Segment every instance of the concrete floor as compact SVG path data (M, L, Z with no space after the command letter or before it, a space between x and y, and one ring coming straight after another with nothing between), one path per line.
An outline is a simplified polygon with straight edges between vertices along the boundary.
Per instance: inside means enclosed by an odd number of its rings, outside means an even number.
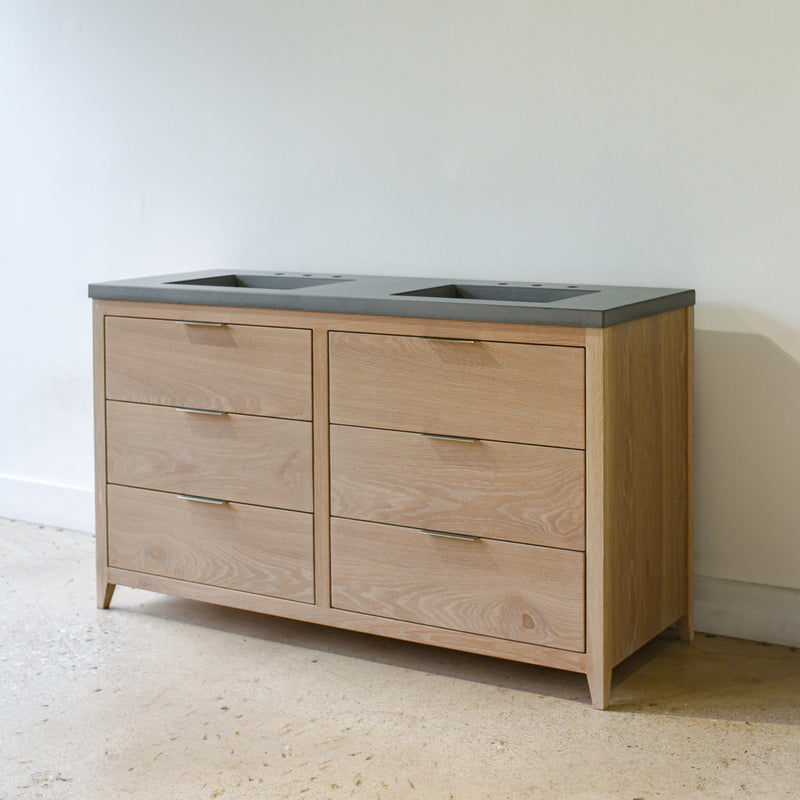
M119 587L109 612L94 608L93 543L91 535L0 519L0 586L5 600L0 647L0 799L67 798L76 800L242 798L441 800L720 798L797 798L800 794L800 654L797 649L702 635L689 645L667 633L616 669L611 710L593 711L582 676L298 623Z

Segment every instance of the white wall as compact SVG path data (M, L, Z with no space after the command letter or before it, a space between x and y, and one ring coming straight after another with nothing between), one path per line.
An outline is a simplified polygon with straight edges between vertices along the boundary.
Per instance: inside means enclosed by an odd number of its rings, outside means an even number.
M0 265L0 336L5 385L0 397L0 513L91 530L92 508L89 281L209 267L316 270L695 287L697 291L697 554L699 627L708 630L800 645L800 60L800 5L794 0L470 0L5 0L0 7Z

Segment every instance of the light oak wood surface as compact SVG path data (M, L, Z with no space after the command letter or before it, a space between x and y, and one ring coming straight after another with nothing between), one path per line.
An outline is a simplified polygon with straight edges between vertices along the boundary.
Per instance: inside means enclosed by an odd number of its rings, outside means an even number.
M468 441L429 438L419 434L335 425L331 427L331 512L336 516L470 534L482 537L580 550L584 548L584 455L582 451L480 440Z
M605 708L609 702L612 668L677 621L687 639L691 634L692 522L691 518L692 478L692 309L682 309L587 333L587 674L594 707Z
M695 388L694 323L694 307L685 308L686 322L685 326L686 344L686 396L687 414L686 447L687 527L684 558L686 563L686 613L678 619L678 629L681 640L693 641L695 631L694 608L695 561L694 557L695 537L695 415L694 408Z
M313 511L312 426L309 422L232 414L217 416L188 413L174 408L107 401L107 447L108 479L111 483L303 511Z
M584 555L578 552L481 539L471 541L433 536L408 528L335 518L331 520L332 603L337 608L452 629L577 651L584 651Z
M118 584L242 609L351 630L491 656L581 673L585 672L586 657L584 653L452 630L325 607L206 585L111 567L108 571L109 578Z
M114 594L115 586L108 577L106 484L106 434L105 411L105 358L104 335L105 318L102 304L95 301L93 305L93 373L94 439L95 493L95 544L96 566L96 603L98 608L108 608Z
M586 673L594 707L608 706L613 666L676 621L683 639L692 637L693 510L692 309L685 309L605 329L575 328L115 301L94 301L98 605L107 607L117 583L314 622ZM259 410L216 417L191 416L168 406L179 398L156 345L146 344L155 371L111 361L137 359L129 331L141 331L142 317L181 330L175 319L226 323L192 336L207 337L226 329L251 328L270 334L287 327L291 377L282 393L279 365L262 399L241 386L218 382L214 365L180 377L194 394L181 395L180 406L220 410L218 397L229 397L231 407ZM182 522L157 535L160 524L191 507L170 510L148 500L169 491L236 501L220 507L259 517L242 539L248 555L238 556L234 535ZM240 588L252 569L269 571L270 558L283 559L282 524L273 513L307 521L302 535L291 539L306 554L296 560L296 587L274 596ZM146 404L105 400L107 365L112 392L130 393L152 381ZM415 528L483 536L489 524L501 535L472 542L429 537ZM114 511L107 531L106 481L110 498L142 492L121 517ZM122 344L106 350L106 330L124 316ZM478 438L478 443L422 439L419 432ZM233 357L229 383L247 379ZM564 522L582 513L582 533ZM295 378L305 372L308 382L300 393ZM108 566L109 537L116 562ZM271 418L299 414L303 421Z
M444 434L570 448L584 448L584 350L580 348L513 344L496 342L331 332L330 337L330 418L333 423Z
M314 530L316 603L320 609L330 609L330 549L329 545L330 499L329 485L330 481L328 407L328 332L324 326L316 325L313 334L313 364L314 385L313 400L314 404L313 443L313 452Z
M687 314L682 309L616 326L605 330L604 404L605 428L604 504L608 557L606 573L610 586L607 634L610 638L611 658L615 665L687 613L687 578L690 529L688 494L688 447L689 439Z
M218 505L190 501L173 494L112 485L108 489L109 529L109 563L113 567L309 603L314 602L312 514L233 503Z
M609 702L613 667L611 649L612 637L609 630L610 608L610 528L606 526L605 457L606 440L605 399L605 329L592 329L587 331L586 348L586 383L587 387L586 408L586 634L587 650L586 671L593 707L601 709L607 708Z
M219 326L189 325L177 320L160 320L107 316L105 329L107 358L106 392L109 399L173 406L178 406L307 420L311 419L311 333L307 330L227 324Z
M278 309L143 302L139 301L93 300L94 304L104 315L174 320L210 321L231 324L344 331L458 338L475 338L487 341L514 342L583 347L587 329L582 327L570 327L456 320L332 313Z

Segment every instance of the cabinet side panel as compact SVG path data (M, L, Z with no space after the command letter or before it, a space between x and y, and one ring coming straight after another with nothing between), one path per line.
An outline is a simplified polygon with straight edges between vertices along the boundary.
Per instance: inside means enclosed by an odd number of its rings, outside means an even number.
M688 520L687 533L687 610L685 619L679 622L679 629L683 640L691 640L694 635L694 582L695 578L694 559L695 509L695 431L694 398L695 394L694 373L694 307L685 308L687 333L687 414L688 418L686 459L687 463Z
M604 358L605 329L591 329L587 331L586 348L586 639L587 655L586 670L594 707L604 709L608 706L613 665L608 632L610 553L607 538L610 532L605 522L604 490L605 419L604 384L605 367Z
M605 336L605 436L604 501L611 586L608 626L611 637L612 663L616 664L688 612L689 536L690 538L688 453L689 437L688 325L686 311L682 309L606 329Z
M93 301L93 367L94 421L95 491L95 515L97 602L98 608L108 608L115 587L108 583L107 537L106 482L106 428L105 405L105 348L104 331L105 323L104 304L100 301Z

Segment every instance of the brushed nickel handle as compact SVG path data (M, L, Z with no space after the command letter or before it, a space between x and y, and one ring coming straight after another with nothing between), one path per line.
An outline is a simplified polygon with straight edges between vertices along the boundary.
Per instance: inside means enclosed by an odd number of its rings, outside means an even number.
M475 537L466 535L436 531L425 529L419 529L420 532L426 535L460 540L465 541L478 541L479 537Z
M214 327L222 327L226 325L226 323L218 322L199 321L185 320L174 320L179 324L195 326Z
M476 443L482 441L476 438L455 436L441 434L421 433L419 435L425 438L449 441L453 441L469 443Z
M468 339L462 339L447 337L421 336L422 340L449 343L474 344L478 344L480 340Z
M218 505L222 505L228 502L224 500L183 494L179 494L176 496L180 499L195 502Z
M213 410L198 409L192 408L180 407L176 407L176 410L187 413L194 414L217 416L225 415L228 412Z

